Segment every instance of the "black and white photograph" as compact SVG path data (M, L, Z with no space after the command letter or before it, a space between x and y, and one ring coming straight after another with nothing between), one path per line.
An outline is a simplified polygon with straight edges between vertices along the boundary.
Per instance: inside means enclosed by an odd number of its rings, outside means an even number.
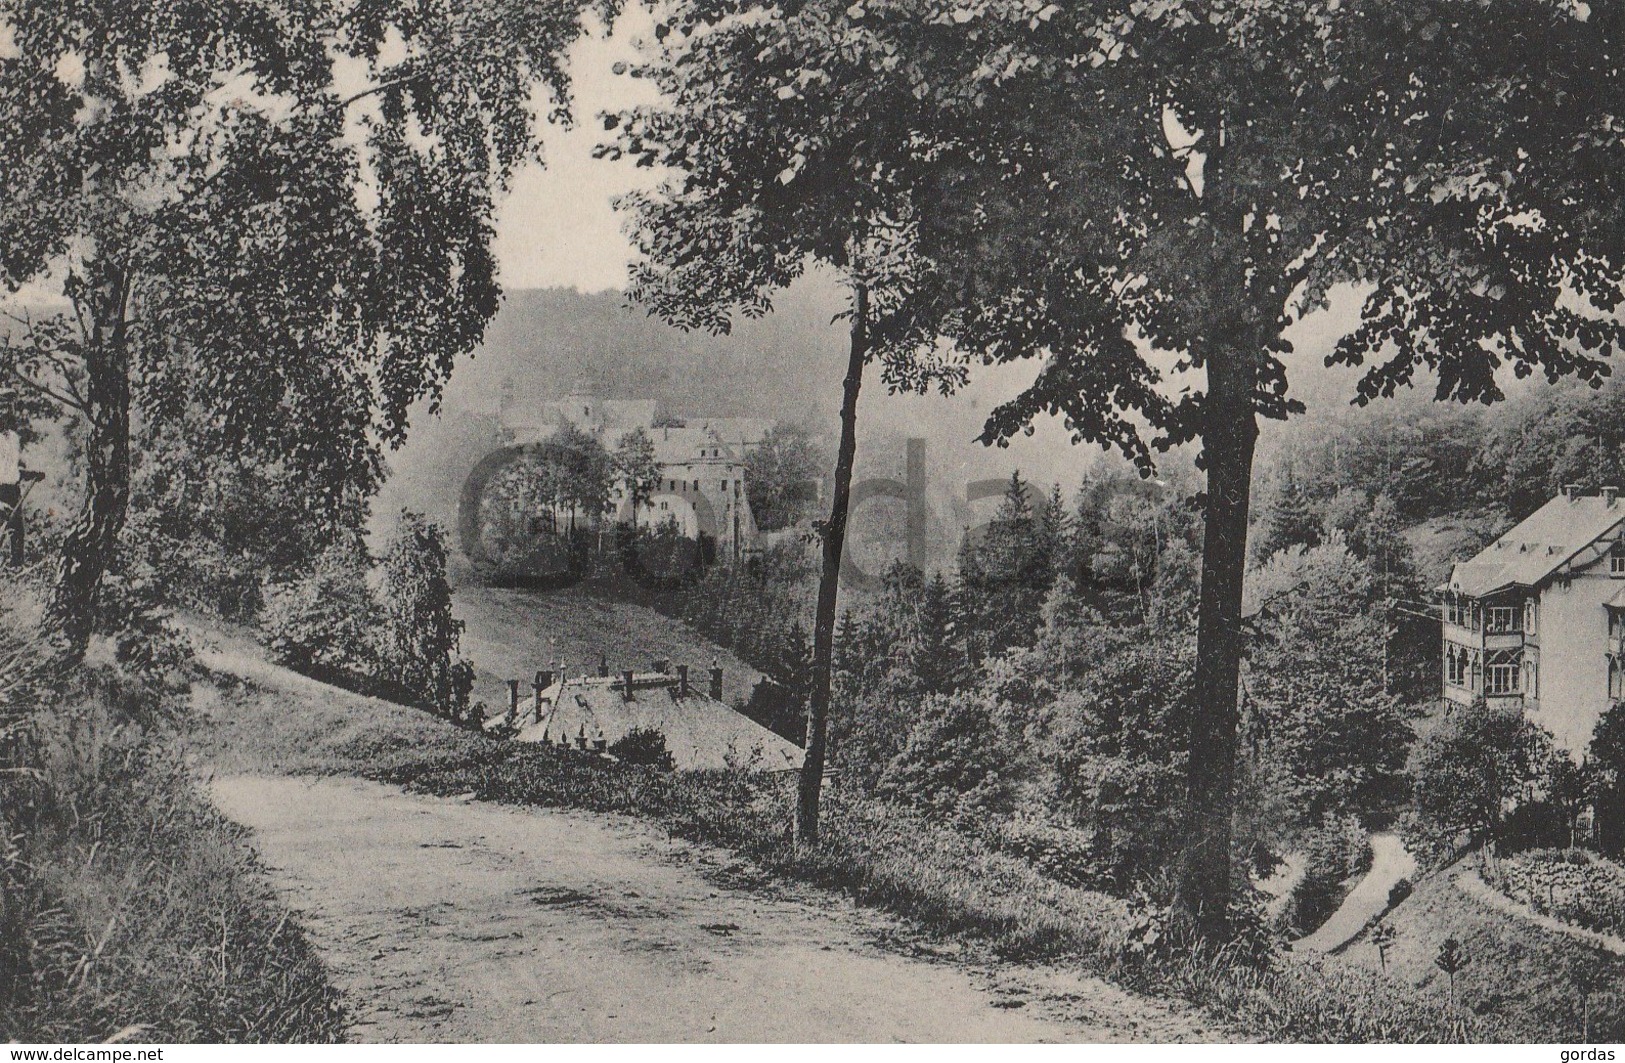
M0 1036L9 1060L182 1061L191 1045L330 1045L463 1045L478 1058L537 1059L493 1046L939 1044L1177 1046L1180 1058L1235 1044L1536 1045L1546 1063L1613 1060L1625 1033L1625 24L1624 0L0 0Z

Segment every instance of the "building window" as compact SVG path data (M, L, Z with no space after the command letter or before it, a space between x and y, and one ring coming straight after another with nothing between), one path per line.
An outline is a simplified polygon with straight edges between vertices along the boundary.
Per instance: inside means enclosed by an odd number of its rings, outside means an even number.
M1468 681L1468 658L1465 649L1447 644L1445 656L1445 676L1447 684L1455 687L1466 688Z
M1477 630L1476 619L1476 603L1473 598L1451 594L1447 595L1445 603L1446 621L1456 626Z
M1484 691L1487 696L1504 696L1520 694L1521 666L1520 655L1515 651L1490 652L1484 672L1485 676L1485 684Z
M1620 700L1625 699L1625 666L1618 655L1610 653L1608 657L1609 670L1608 675L1608 695L1611 700Z
M1610 575L1614 578L1625 578L1625 540L1616 540L1610 551Z
M1486 608L1484 629L1487 634L1501 634L1520 631L1520 610L1512 606L1494 606Z

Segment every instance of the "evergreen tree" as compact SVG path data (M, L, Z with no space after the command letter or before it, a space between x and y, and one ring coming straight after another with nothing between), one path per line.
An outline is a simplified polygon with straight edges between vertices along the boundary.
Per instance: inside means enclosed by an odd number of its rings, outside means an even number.
M464 624L454 616L450 586L445 576L446 550L440 529L417 514L403 510L400 525L384 559L382 593L385 615L382 661L385 676L414 701L457 721L467 717L473 676L471 665L458 654Z
M1062 493L1060 484L1052 484L1052 489L1040 515L1038 534L1038 549L1045 572L1044 583L1047 589L1067 566L1068 545L1071 535L1071 520Z
M879 778L875 790L883 798L957 820L979 821L991 814L1008 813L1012 804L1011 784L1006 775L1007 753L986 700L975 692L954 696L932 696L927 698L902 747Z
M953 590L942 573L938 572L923 588L917 613L916 628L910 665L923 691L932 694L952 694L969 678L970 672L967 649L962 644L957 622Z
M1305 491L1289 465L1284 472L1284 479L1271 502L1264 520L1264 526L1254 553L1261 561L1282 550L1295 546L1312 547L1320 544L1323 534L1322 521Z
M1030 644L1037 623L1038 608L1052 581L1052 553L1046 549L1046 530L1029 497L1031 487L1015 471L993 520L988 524L979 540L968 536L960 551L960 616L974 633L972 653L979 658L998 654L1013 646Z

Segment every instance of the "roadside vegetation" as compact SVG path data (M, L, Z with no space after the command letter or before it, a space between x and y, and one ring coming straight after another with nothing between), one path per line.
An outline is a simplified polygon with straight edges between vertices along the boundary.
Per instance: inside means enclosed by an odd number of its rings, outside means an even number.
M179 646L129 643L119 648L94 644L85 664L66 663L59 645L38 639L36 625L44 604L44 589L29 578L0 577L0 1039L29 1042L96 1042L110 1039L167 1042L331 1042L343 1039L344 1013L299 925L274 894L240 829L211 808L176 740L176 723L185 708L184 688L174 668Z

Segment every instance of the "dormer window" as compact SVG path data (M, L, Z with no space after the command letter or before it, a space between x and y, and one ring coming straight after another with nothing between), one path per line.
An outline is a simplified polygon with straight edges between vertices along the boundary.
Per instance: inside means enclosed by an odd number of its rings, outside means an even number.
M1610 574L1612 578L1625 578L1625 539L1616 540L1609 553L1610 567Z

